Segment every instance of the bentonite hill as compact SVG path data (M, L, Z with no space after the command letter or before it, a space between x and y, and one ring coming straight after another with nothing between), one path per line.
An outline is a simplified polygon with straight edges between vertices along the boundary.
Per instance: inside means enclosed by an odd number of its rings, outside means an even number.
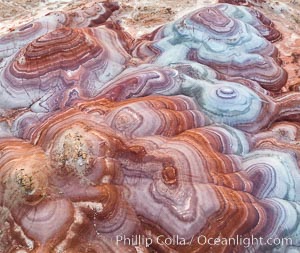
M176 1L50 1L0 0L0 253L107 253L111 252L192 253L300 253L300 7L299 1Z

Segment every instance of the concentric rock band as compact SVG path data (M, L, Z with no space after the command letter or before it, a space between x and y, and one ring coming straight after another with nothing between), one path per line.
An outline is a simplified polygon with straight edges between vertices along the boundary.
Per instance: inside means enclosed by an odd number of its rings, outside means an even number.
M252 6L240 6L223 3L199 9L138 38L134 38L109 16L118 14L119 5L109 2L95 2L69 12L54 12L20 27L0 38L0 252L55 253L94 252L201 252L227 253L238 252L298 252L300 248L300 94L296 86L287 87L289 76L274 42L286 39L269 18ZM207 238L262 237L264 244L199 244L199 235ZM136 236L151 239L151 245L117 241L120 236L131 238ZM269 238L290 238L290 245L266 244ZM177 236L189 242L184 244L168 243L157 238L173 238Z

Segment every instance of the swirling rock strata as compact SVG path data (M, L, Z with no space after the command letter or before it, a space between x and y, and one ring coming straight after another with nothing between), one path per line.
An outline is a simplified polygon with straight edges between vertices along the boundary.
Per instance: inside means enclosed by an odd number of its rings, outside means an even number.
M38 212L31 218L29 209L21 209L26 215L23 227L25 233L39 243L42 249L47 249L47 240L56 240L67 249L71 248L75 236L68 237L68 232L85 230L88 236L86 240L96 247L91 241L95 235L106 241L121 234L131 236L144 225L151 225L155 237L163 233L177 235L188 240L201 232L202 235L216 237L222 227L223 237L244 236L251 229L252 235L266 237L271 234L279 238L287 235L277 228L272 226L273 222L283 222L280 226L286 227L289 235L297 234L298 228L294 217L281 216L289 212L297 212L299 207L290 204L299 200L300 182L297 159L276 145L276 152L270 146L251 151L257 138L263 139L260 134L251 136L228 126L215 125L188 130L174 133L169 138L155 135L151 137L143 124L136 127L140 137L134 138L121 128L116 128L108 118L118 114L120 106L114 106L105 100L81 103L77 109L70 109L49 118L32 132L29 138L35 146L19 141L4 140L2 151L6 155L0 160L3 164L1 170L7 177L24 185L24 194L21 186L14 182L8 189L19 186L21 191L20 202L25 204L32 191L45 193L38 195L34 206L57 212L65 230L60 230L60 234L52 234L51 229L44 234L35 234L33 227L41 225L37 220ZM20 154L15 151L17 147L20 151L32 149L28 157L21 156L26 160L21 174L15 172ZM59 204L61 200L71 205L68 218L59 214L59 207L51 207ZM194 240L191 245L175 248L181 252L191 251L195 247L199 250L208 250L207 245L200 246ZM168 98L155 99L150 97L142 100L168 104ZM14 213L14 207L9 207L13 219L22 219L22 214ZM125 125L133 126L137 119L127 117ZM234 222L240 226L228 225L228 216L236 216ZM31 162L32 158L50 168L42 170L39 165ZM230 252L234 247L215 247L218 252L224 250ZM180 113L180 98L172 99ZM32 184L26 179L33 177L42 186ZM30 233L26 230L26 222L32 222ZM156 117L146 113L147 108L143 108L144 114L153 119ZM169 125L174 121L173 117L165 119ZM55 199L47 203L47 193ZM41 153L43 160L37 158L36 151ZM80 214L81 223L75 222ZM206 196L210 196L210 200L205 202ZM219 229L210 230L211 225ZM137 217L143 217L142 224ZM47 215L47 223L52 221ZM278 213L278 208L285 211ZM131 194L120 194L127 191ZM232 211L227 210L230 204ZM29 146L25 150L22 145ZM262 227L270 227L264 231ZM44 153L36 145L41 147Z
M91 27L99 25L104 23L111 15L115 11L120 7L116 3L102 2L103 3L95 2L91 2L80 8L68 13L60 11L48 13L46 16L42 17L31 22L20 26L20 27L15 28L8 34L0 36L0 59L7 57L11 55L29 43L33 40L45 34L53 31L60 28L65 27L69 27L73 28L77 27Z
M141 40L135 48L134 55L155 63L164 65L185 60L190 60L198 62L211 67L219 72L230 76L241 77L256 81L267 90L276 91L280 90L287 80L287 74L278 64L277 53L277 49L268 41L261 36L263 36L272 41L280 38L280 33L272 27L271 22L260 13L244 7L227 5L217 5L213 7L203 8L188 15L174 22L161 27L145 37L146 40Z
M27 39L12 46L3 36L0 40L0 48L13 48L1 52L3 59L0 63L0 231L0 252L60 252L217 252L288 252L299 250L300 218L300 127L299 120L300 96L296 86L281 88L286 84L287 74L280 64L279 53L273 43L282 37L269 18L252 8L223 4L203 8L159 28L152 33L136 39L131 38L118 23L104 21L116 8L116 4L89 4L81 10L51 14L15 32ZM204 244L202 238L224 239L235 238L235 243ZM271 244L269 238L290 238L289 245ZM261 244L248 244L245 239L262 238ZM33 30L38 23L41 29Z
M0 69L1 83L3 90L1 94L1 108L6 109L15 109L25 107L30 107L34 111L41 112L46 111L52 111L62 107L76 97L84 96L88 97L97 95L97 90L104 83L108 81L118 74L125 68L130 57L120 41L122 38L119 31L103 27L95 29L91 28L79 29L81 28L69 28L65 27L46 34L33 41L17 53L6 66Z

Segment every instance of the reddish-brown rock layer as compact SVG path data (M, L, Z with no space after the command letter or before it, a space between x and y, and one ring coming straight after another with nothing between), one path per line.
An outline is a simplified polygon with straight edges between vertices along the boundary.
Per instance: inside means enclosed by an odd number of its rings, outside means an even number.
M53 12L0 38L0 252L44 253L105 252L214 252L218 253L245 252L294 252L299 250L300 218L300 151L299 147L300 135L299 115L300 99L297 77L292 73L298 63L289 61L293 50L297 55L298 36L294 35L287 41L287 32L257 9L265 1L240 1L241 6L222 4L207 6L160 27L151 33L134 39L122 29L122 24L107 20L119 7L113 2L92 3L68 13ZM259 243L248 242L252 238L261 238Z

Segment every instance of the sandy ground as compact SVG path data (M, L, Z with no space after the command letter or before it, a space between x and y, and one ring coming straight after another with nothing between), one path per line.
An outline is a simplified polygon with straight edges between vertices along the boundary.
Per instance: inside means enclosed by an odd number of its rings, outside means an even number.
M216 3L218 0L183 0L179 1L173 0L121 0L117 1L121 8L112 18L120 20L122 24L131 34L136 35L153 30L156 27L170 21L182 16L191 11L201 7ZM30 21L35 18L42 16L52 11L59 10L69 10L80 6L87 2L87 0L0 0L0 34L9 31L9 29L20 25ZM248 2L253 3L258 8L268 15L273 20L282 22L282 18L291 28L300 30L300 0L279 0L281 1L267 0L261 1L249 0Z
M184 0L180 1L170 0L123 0L117 1L120 5L120 9L112 18L120 20L125 29L133 35L139 35L143 33L152 31L156 27L183 15L198 8L212 4L217 2L217 0ZM52 11L61 10L69 10L88 2L85 0L0 0L0 34L6 33L9 29L20 25L30 21L35 18L42 16Z

